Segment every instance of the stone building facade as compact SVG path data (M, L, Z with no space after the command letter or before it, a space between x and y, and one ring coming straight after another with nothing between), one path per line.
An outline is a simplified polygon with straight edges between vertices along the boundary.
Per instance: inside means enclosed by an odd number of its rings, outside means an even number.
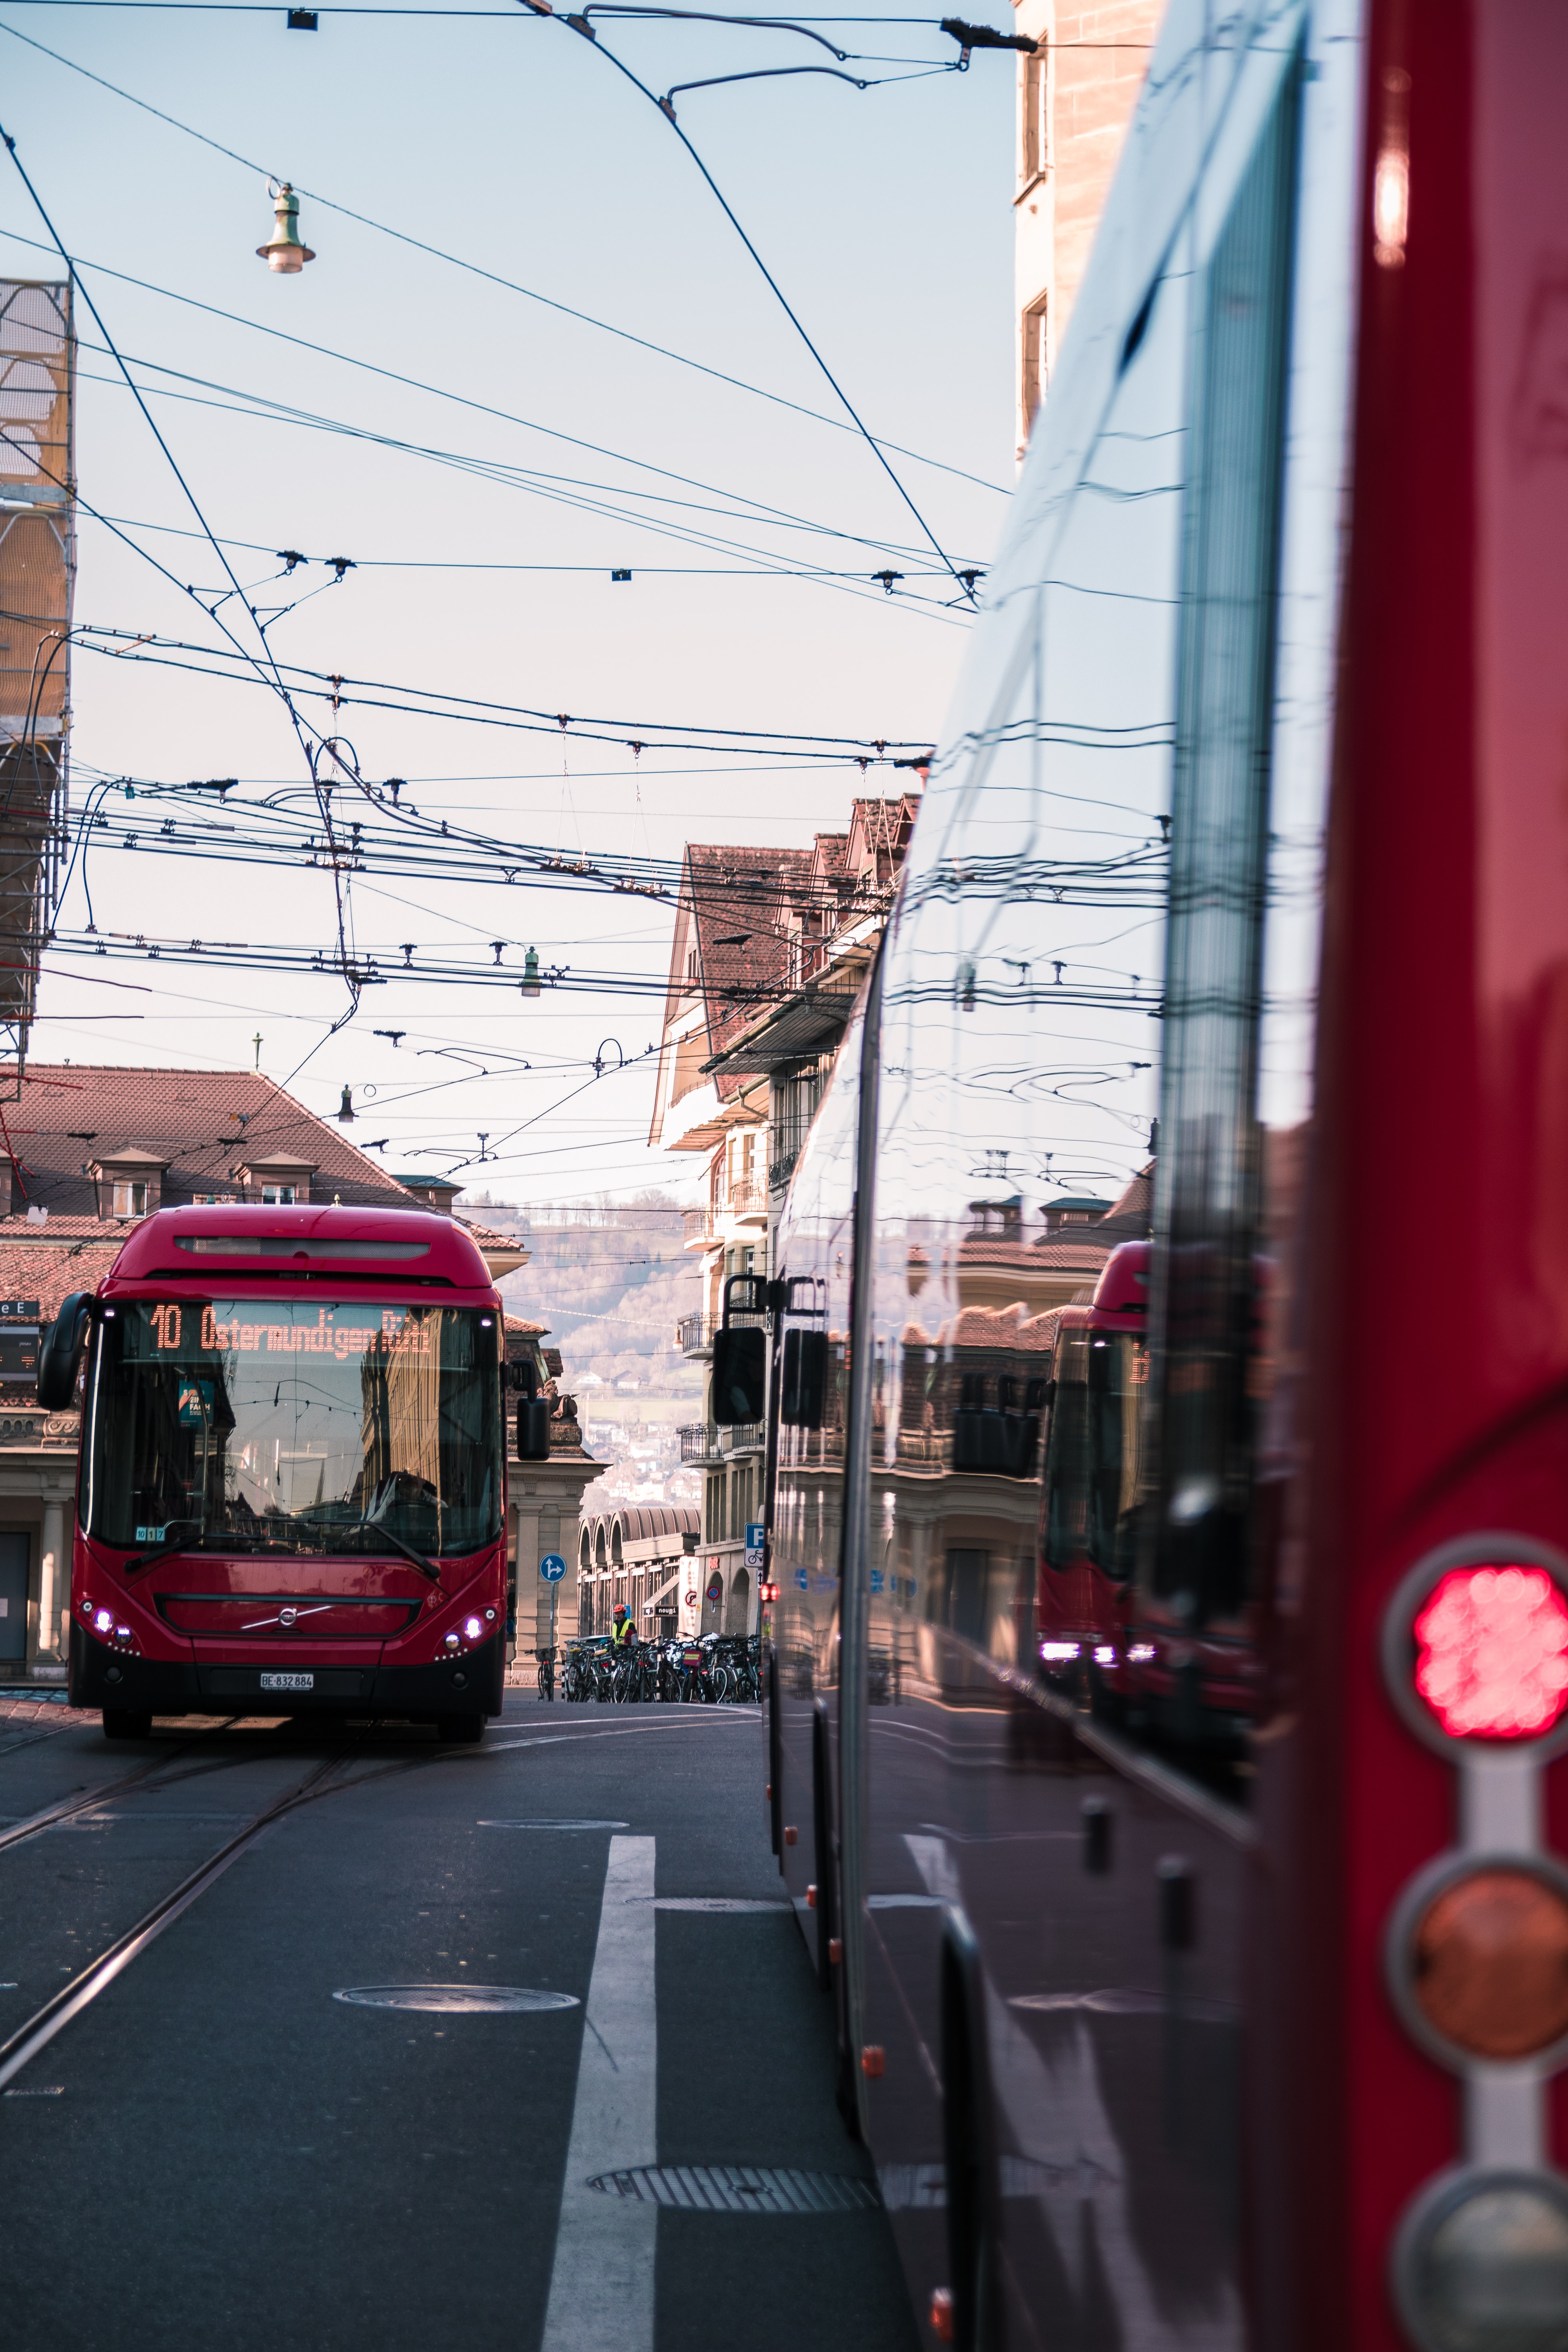
M1016 370L1018 458L1022 459L1036 414L1047 393L1163 11L1158 0L1105 0L1105 5L1068 5L1066 0L1015 0L1015 30L1036 39L1037 52L1018 58L1016 150Z

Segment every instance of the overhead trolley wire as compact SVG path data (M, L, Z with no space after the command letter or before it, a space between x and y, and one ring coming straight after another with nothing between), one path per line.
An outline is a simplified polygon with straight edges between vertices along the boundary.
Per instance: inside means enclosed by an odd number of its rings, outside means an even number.
M311 202L403 245L585 325L721 383L837 431L855 432L855 425L737 377L563 303L296 184L297 193ZM244 168L269 177L263 166L9 25L0 22L1 31ZM1007 488L889 440L883 445L896 455L963 480L1001 497L1011 495ZM827 22L898 22L934 26L935 20L824 19ZM472 12L512 23L520 21L512 12ZM193 301L164 288L150 288L177 301ZM387 11L442 15L449 12ZM146 282L129 278L125 281L143 286ZM262 13L276 13L269 5Z
M762 730L695 722L567 714L321 670L296 663L277 662L279 677L297 682L289 691L321 696L340 707L395 708L412 715L458 719L591 740L621 742L635 750L752 751L754 755L885 761L889 753L909 752L929 757L930 739L870 739L778 730ZM79 647L121 660L145 660L191 669L193 663L163 661L166 654L199 655L207 665L249 660L241 648L234 655L149 633L84 623L75 632ZM198 674L242 680L238 669L206 667ZM390 695L417 698L391 706L374 698Z
M676 120L672 100L674 90L661 100L610 49L602 46L585 15L556 17L551 0L521 0L534 16L559 22L578 34L664 115L787 317L901 500L968 603L975 603L973 576L965 582L962 571L953 563L811 337L690 140ZM673 17L681 12L669 10L661 13ZM738 79L751 77L732 76L723 79ZM601 13L616 13L602 5ZM732 22L758 21L735 18Z
M720 552L751 554L760 574L806 578L875 600L882 592L868 583L888 579L882 571L840 574L831 569L794 566L770 550L751 547L670 516L645 516L603 502L603 498L644 499L676 508L688 503L658 492L625 486L575 485L574 478L548 474L500 460L474 457L415 444L371 428L324 417L259 394L238 394L234 402L205 399L153 385L142 387L153 398L172 400L352 438L428 461L617 522L619 526ZM907 551L835 528L780 514L776 526L864 545L874 553L910 561ZM192 384L207 382L149 360L133 362ZM927 606L931 601L911 591L897 600L906 607ZM765 526L773 519L764 512L733 518ZM110 520L80 501L96 520ZM984 567L976 565L970 575L977 579Z
M265 633L202 509L121 354L90 291L83 285L47 209L16 152L16 142L0 126L0 137L54 246L88 309L194 515L252 625L262 647L262 658L243 646L216 606L207 606L187 584L184 590L253 670L258 681L270 687L281 701L311 777L325 829L331 835L330 796L322 798L317 763L319 753L331 750L331 742L315 729L316 745L307 740L307 725L286 688ZM358 1002L348 945L349 921L342 871L334 859L332 876L340 968L349 991L349 1005L326 1035L332 1035L354 1014ZM143 549L134 551L170 579L174 577ZM324 1041L324 1037L305 1055L307 1061ZM289 1075L289 1084L302 1062Z

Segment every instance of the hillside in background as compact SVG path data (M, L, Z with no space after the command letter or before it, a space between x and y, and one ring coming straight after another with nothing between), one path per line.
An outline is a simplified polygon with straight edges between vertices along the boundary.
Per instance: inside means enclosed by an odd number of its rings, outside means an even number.
M624 1502L699 1503L700 1473L680 1466L677 1429L702 1416L705 1366L683 1358L676 1344L676 1324L700 1306L698 1254L683 1251L681 1207L664 1194L646 1194L628 1205L589 1202L515 1209L479 1193L463 1196L458 1210L527 1242L531 1261L500 1285L509 1312L549 1326L549 1341L563 1355L563 1389L577 1397L587 1451L611 1466L584 1496L584 1507L593 1512Z

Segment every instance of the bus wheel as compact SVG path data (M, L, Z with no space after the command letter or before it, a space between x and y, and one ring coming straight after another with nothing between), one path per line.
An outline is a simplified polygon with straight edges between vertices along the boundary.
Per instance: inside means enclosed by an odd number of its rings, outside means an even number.
M102 1727L105 1737L111 1739L138 1739L150 1738L153 1719L151 1713L106 1707L102 1712Z
M479 1713L459 1715L448 1715L441 1717L438 1723L439 1737L443 1742L464 1743L477 1743L483 1738L486 1727L486 1718Z

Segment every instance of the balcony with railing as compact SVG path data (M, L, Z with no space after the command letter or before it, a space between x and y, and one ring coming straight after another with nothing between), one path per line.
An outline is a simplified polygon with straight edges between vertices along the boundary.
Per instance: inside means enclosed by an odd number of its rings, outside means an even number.
M721 1238L728 1226L751 1221L765 1222L768 1210L768 1185L759 1178L743 1178L733 1182L718 1201L683 1212L683 1247L707 1247Z
M713 1318L698 1313L680 1318L677 1325L677 1347L683 1355L689 1357L705 1357L711 1353L712 1337L715 1326Z
M682 1464L719 1465L735 1456L763 1452L765 1444L764 1425L760 1422L722 1427L710 1423L681 1425L678 1431Z

